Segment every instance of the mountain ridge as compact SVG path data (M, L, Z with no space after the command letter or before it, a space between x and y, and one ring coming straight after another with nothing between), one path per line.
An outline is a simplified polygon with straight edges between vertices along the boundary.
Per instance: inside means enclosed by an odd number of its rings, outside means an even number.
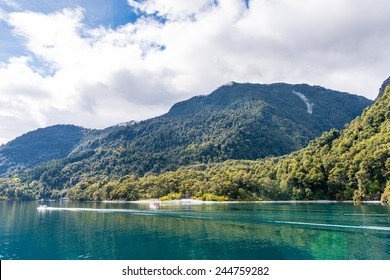
M68 195L70 199L81 200L118 199L132 200L156 198L165 199L177 199L187 197L192 197L204 200L335 200L343 201L350 200L357 202L372 200L390 201L390 86L387 86L383 94L377 99L373 105L365 109L362 114L349 123L343 130L332 129L314 140L305 148L287 155L254 161L246 160L230 160L216 163L200 164L183 167L176 171L163 173L158 175L146 175L142 177L130 175L109 182L100 184L95 178L86 179L69 190Z
M87 178L99 177L109 180L132 174L143 176L147 174L159 174L170 171L174 171L183 166L216 162L234 159L253 160L271 156L280 156L302 148L311 140L333 127L340 129L373 102L366 98L306 84L294 85L282 83L264 85L232 83L221 87L207 96L197 96L185 101L177 103L164 115L129 125L111 127L104 130L91 132L68 151L65 157L41 163L23 172L19 169L17 175L22 185L29 185L33 197L55 197L65 195L67 190L73 187ZM308 112L307 103L293 91L303 95L313 105L311 114Z
M384 93L386 89L390 84L390 77L388 77L382 84L379 90L379 93L376 99L380 98Z
M73 125L67 125L55 125L44 128L39 128L36 130L28 132L10 141L6 144L0 147L0 174L11 174L40 164L52 160L63 158L70 154L74 148L88 136L93 134L96 130L88 129ZM24 148L28 145L28 149Z

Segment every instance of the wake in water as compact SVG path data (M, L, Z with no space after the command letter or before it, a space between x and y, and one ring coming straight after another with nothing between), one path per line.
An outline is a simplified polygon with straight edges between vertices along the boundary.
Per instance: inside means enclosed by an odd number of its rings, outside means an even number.
M59 211L82 212L114 213L126 213L135 215L150 216L156 216L187 219L208 220L222 221L241 222L253 222L261 224L288 225L309 228L323 228L346 229L371 230L378 231L390 231L390 227L377 226L353 225L334 224L314 223L291 221L272 220L264 219L251 219L249 220L239 215L219 216L214 217L210 216L199 216L197 212L195 215L188 215L188 212L184 211L175 211L165 210L161 211L151 210L127 209L110 209L88 208L73 208L51 207L46 207L42 208L38 207L39 212L52 211ZM211 212L221 214L221 211L199 211L202 213L212 214Z
M52 207L38 208L40 207L36 208L40 211L62 211L81 212L90 212L109 213L133 213L131 214L137 213L142 214L151 213L152 211L141 210L133 209L109 209L89 208L70 208Z
M354 229L373 230L386 231L390 231L390 227L369 226L349 225L328 224L312 223L298 222L286 221L269 221L270 223L277 224L296 225L298 226L313 227L336 228L345 228Z

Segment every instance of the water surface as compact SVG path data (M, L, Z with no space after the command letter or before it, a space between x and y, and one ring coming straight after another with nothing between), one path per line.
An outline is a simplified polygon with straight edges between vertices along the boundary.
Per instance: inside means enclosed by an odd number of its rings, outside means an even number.
M300 204L288 203L265 203L164 205L158 210L149 209L149 204L131 203L94 203L48 202L49 211L37 211L38 202L0 201L0 259L73 259L104 259L108 260L131 259L196 259L272 259L281 260L305 259L336 260L353 259L390 259L390 207L386 205L319 204L313 203Z

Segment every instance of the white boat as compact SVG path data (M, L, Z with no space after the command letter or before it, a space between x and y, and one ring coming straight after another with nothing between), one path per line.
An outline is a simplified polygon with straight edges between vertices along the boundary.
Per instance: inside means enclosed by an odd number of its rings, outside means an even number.
M149 205L150 209L160 209L161 205L161 202L159 201L153 201L155 202L151 202Z
M40 205L36 208L40 211L48 210L47 209L47 205Z

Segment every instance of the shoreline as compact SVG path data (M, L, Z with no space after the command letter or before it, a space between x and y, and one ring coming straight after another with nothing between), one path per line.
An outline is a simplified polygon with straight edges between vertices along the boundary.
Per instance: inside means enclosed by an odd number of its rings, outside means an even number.
M112 201L108 200L100 201L83 201L86 202L115 203L126 203L143 204L147 204L158 201L163 205L173 205L192 204L196 205L197 204L358 204L389 204L379 201L364 201L356 203L352 200L341 201L327 200L309 200L305 201L295 200L271 201L205 201L193 199L166 200L162 201L158 199L149 199L145 200L130 201L120 200L116 200ZM83 202L81 201L70 201L73 202Z
M128 201L100 201L106 203L140 203L140 204L153 202L154 201L159 201L163 204L181 204L185 203L202 204L387 204L380 201L363 201L359 203L355 203L353 200L343 201L321 200L299 201L292 200L286 201L206 201L190 199L178 200L171 200L161 201L157 199L155 200L150 200Z
M133 201L119 200L113 200L91 201L74 201L66 199L58 200L49 199L45 200L41 199L37 200L27 200L25 201L52 202L63 202L67 203L70 202L81 203L85 202L90 203L102 203L113 204L117 203L140 204L149 204L153 202L158 202L164 205L184 205L182 204L189 205L212 204L355 204L357 205L362 204L366 204L368 205L373 204L390 205L390 202L376 201L362 201L357 203L352 200L339 201L335 200L286 200L272 201L274 200L266 201L242 201L238 200L226 201L206 201L194 199L165 200L153 199L137 200ZM13 199L0 199L0 201L23 201L25 200Z

